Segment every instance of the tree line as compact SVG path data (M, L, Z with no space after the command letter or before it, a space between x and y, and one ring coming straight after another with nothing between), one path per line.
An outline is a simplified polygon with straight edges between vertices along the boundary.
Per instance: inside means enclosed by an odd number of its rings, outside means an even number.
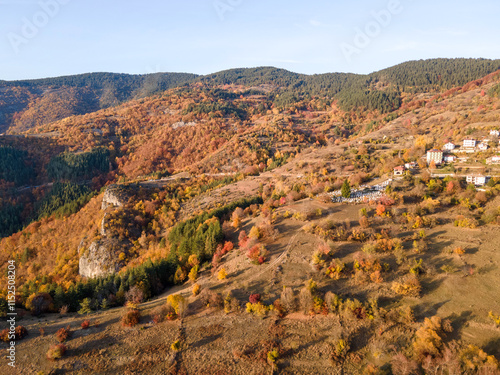
M48 177L53 180L65 180L74 181L91 178L102 173L105 173L109 171L109 149L101 147L91 150L93 151L76 154L74 153L63 153L52 158L46 168L47 170Z

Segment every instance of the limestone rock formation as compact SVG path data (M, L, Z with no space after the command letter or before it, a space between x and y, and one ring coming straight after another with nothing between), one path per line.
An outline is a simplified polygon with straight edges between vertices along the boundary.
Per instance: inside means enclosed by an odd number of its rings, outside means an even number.
M102 239L93 242L88 249L84 250L79 259L79 273L81 276L90 278L105 277L118 272L122 266L121 266L119 258L120 248L121 247L118 241L107 239Z
M128 201L131 195L130 189L123 186L117 185L109 185L106 190L103 197L101 209L105 210L109 207L123 207Z

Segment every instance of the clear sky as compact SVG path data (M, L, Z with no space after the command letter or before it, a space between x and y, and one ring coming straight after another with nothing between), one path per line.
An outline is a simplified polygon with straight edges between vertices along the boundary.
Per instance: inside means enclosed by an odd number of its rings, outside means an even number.
M499 24L500 4L498 0L368 0L167 0L0 0L0 79L8 80L46 77L99 71L127 73L184 72L206 74L237 67L274 66L302 73L348 72L367 73L410 60L440 57L471 57L500 58Z

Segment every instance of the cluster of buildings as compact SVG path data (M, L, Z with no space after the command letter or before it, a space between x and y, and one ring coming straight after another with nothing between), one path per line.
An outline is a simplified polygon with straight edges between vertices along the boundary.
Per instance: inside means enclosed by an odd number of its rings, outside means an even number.
M462 146L460 146L448 141L443 147L443 150L433 149L428 151L426 158L428 164L435 163L435 165L440 165L443 163L452 163L457 161L457 156L453 153L472 153L482 151L487 151L489 148L490 139L483 139L482 141L472 138L467 138L462 141ZM500 157L495 156L486 160L491 164L500 163ZM490 136L498 138L500 135L500 130L490 130Z
M407 170L410 171L414 171L420 168L417 162L411 162L400 166L395 167L394 170L394 175L397 176L402 176Z
M467 138L462 141L462 145L457 145L451 142L447 142L443 147L443 149L432 149L428 151L425 158L428 166L429 165L433 164L437 166L447 163L453 163L462 160L467 160L467 157L457 157L454 153L472 153L481 151L485 151L489 150L491 139L484 139L480 141L472 138ZM413 170L418 169L418 163L408 163L394 168L394 176L403 176L407 170ZM467 182L479 186L485 185L488 179L486 176L479 174L473 174L466 177ZM496 155L486 159L486 164L500 164L500 156ZM490 130L490 138L493 137L500 138L500 130Z

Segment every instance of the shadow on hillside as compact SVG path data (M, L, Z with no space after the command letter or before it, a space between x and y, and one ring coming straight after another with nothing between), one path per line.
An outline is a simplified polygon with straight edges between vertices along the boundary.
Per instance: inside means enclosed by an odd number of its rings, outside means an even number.
M91 340L87 342L82 345L75 348L73 345L69 345L70 349L68 355L69 356L73 356L73 355L77 356L90 353L91 352L98 352L101 350L106 349L117 344L118 342L114 337L108 336L104 339L101 338L97 339ZM71 343L71 339L69 342Z
M451 322L452 323L453 331L451 335L453 339L459 339L460 333L460 332L464 327L467 323L467 322L471 320L472 316L472 311L464 311L459 314L454 313L450 316L448 318Z
M368 346L368 344L372 335L371 329L368 327L363 326L356 330L350 337L351 343L352 341L351 350L354 351L360 350L364 348Z
M423 292L427 293L431 293L440 287L444 280L443 278L435 278L435 276L432 280L428 279L422 279L421 283L422 289Z
M202 347L211 343L222 337L222 333L221 333L219 334L218 334L206 337L190 345L190 348L194 349L197 348Z
M475 247L470 248L468 247L464 250L466 251L465 256L470 255L476 254L479 250L479 246Z
M313 341L309 341L306 343L300 345L295 351L295 353L298 353L311 347L315 345L323 342L329 338L329 336L322 336L317 339Z
M490 355L494 355L499 361L500 359L500 338L495 338L491 340L484 346L484 350Z
M494 271L498 269L498 266L497 266L493 264L491 264L478 268L477 273L481 275L487 274Z
M415 306L414 311L415 314L417 318L431 317L436 315L439 308L440 308L447 303L451 301L448 298L448 300L433 304L429 303L423 303Z

